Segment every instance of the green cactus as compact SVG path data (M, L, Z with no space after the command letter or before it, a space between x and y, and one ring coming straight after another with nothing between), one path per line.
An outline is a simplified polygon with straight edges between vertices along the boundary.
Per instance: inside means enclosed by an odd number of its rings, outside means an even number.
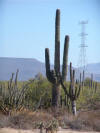
M95 82L95 94L97 92L98 84L99 83Z
M77 85L75 88L75 70L72 70L72 63L70 63L70 82L69 93L68 91L64 85L61 79L61 84L65 92L66 95L67 93L67 95L70 99L72 107L72 111L75 116L76 114L76 101L79 96L81 88L81 86L80 84L78 89Z
M66 80L67 70L68 54L69 40L69 36L66 36L65 39L64 49L63 60L62 71L62 75L61 77L60 70L60 10L58 9L57 8L56 13L55 29L55 53L54 66L54 70L50 70L50 63L49 54L49 50L47 47L45 50L45 61L46 73L47 79L51 82L53 86L52 91L52 105L55 106L59 106L60 100L60 81L62 77L62 81Z
M82 81L82 76L80 72L80 85Z
M91 88L93 88L93 74L91 74L91 82L90 80L91 84Z
M82 82L82 89L84 89L84 85L85 73L83 69L83 71Z

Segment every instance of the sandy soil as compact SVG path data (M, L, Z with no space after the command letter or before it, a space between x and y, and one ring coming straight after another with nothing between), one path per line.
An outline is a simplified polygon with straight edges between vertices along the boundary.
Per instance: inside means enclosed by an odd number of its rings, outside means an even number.
M34 131L30 130L21 130L9 128L2 128L1 130L0 128L0 133L40 133L40 130L32 130ZM92 131L88 132L79 131L75 131L67 129L66 130L64 129L59 129L61 130L57 131L57 133L100 133L100 132L96 132ZM45 133L45 132L44 131L44 133ZM55 133L56 133L56 132L55 131Z

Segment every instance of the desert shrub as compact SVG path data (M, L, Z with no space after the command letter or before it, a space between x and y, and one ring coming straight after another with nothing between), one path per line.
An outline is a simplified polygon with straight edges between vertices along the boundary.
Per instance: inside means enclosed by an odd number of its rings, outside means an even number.
M28 105L32 108L34 108L32 109L42 107L46 108L50 107L51 103L51 84L46 80L48 79L44 78L41 74L40 77L36 75L35 79L34 77L34 82L30 84L27 90L26 100Z
M18 73L18 71L17 70L14 80L14 74L12 74L12 76L10 80L9 81L1 82L0 83L0 110L1 110L5 113L10 113L13 109L13 111L15 110L17 111L23 108L24 108L33 109L31 110L37 109L41 107L47 108L51 106L51 85L47 80L46 78L41 75L43 74L37 74L34 79L30 79L30 80L25 82L21 82L17 81Z
M96 102L99 102L100 100L100 84L98 81L97 86L98 84L97 89L95 92L95 88L89 88L88 86L84 86L84 89L82 89L78 100L77 101L77 108L78 110L83 109L94 109ZM96 83L95 80L94 83Z
M37 74L34 78L24 82L18 81L17 80L18 72L17 72L14 80L14 76L12 73L12 76L10 80L8 81L0 81L0 109L4 112L9 112L12 110L19 110L23 108L27 108L33 110L35 110L41 108L47 108L51 107L52 90L52 86L42 74ZM95 103L99 101L100 101L100 83L98 83L98 86L96 91L95 92L95 88L89 88L87 84L87 87L85 84L84 89L82 89L78 100L77 101L77 109L78 111L82 109L92 109L96 108ZM71 109L70 100L67 99L66 104L67 102L66 110L69 110L69 113ZM61 87L61 94L63 102L63 106L64 106L64 102L65 94L63 89ZM66 82L64 83L67 89L69 90L69 82ZM90 79L86 79L85 82L88 84L90 81ZM77 85L78 84L74 85L77 86Z
M11 114L13 110L14 111L17 111L21 109L21 107L22 109L24 104L26 93L28 91L26 91L28 87L28 84L30 84L30 82L27 82L22 85L19 87L17 79L18 75L18 69L15 76L15 80L14 78L14 74L13 72L11 78L8 82L7 81L5 85L4 82L2 85L1 83L0 92L1 92L0 95L0 110L5 113L7 114Z

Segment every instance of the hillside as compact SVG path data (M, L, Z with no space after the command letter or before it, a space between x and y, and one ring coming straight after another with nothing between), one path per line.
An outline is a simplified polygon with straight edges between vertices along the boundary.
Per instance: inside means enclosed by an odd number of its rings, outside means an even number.
M21 80L27 80L34 77L37 73L42 72L40 73L45 74L45 68L44 63L42 63L36 60L37 59L33 59L17 58L0 58L0 68L1 66L0 73L0 80L8 80L13 72L15 73L18 68L19 70L19 75L18 79Z
M45 64L33 58L34 59L26 58L10 58L0 57L0 68L1 66L0 73L0 80L9 80L11 76L11 73L15 72L13 73L15 73L18 68L19 70L19 75L18 79L21 80L27 80L34 77L36 74L40 72L41 73L44 75L45 75ZM90 73L94 73L94 79L100 81L100 63L94 63L96 64L91 64L87 65L87 69L89 73L90 75ZM68 80L69 78L69 73L68 75ZM52 67L53 69L53 66ZM77 75L76 76L77 78Z

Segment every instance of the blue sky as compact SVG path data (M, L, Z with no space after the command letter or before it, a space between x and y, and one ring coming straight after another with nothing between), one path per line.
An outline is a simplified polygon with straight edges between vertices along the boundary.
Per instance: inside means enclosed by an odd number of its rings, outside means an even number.
M86 43L88 47L86 51L87 62L89 63L100 62L100 8L100 0L0 0L0 53L0 57L6 57L35 58L43 62L44 62L45 58L45 52L44 51L46 47L50 48L50 60L53 65L54 60L54 56L55 28L55 12L58 7L61 11L61 63L62 61L64 42L65 35L69 35L70 37L69 52L69 62L71 61L75 67L77 64L79 59L80 51L79 46L81 42L80 36L79 35L81 31L81 27L78 23L82 20L88 20L88 24L86 26L86 33L88 33L87 40L86 38Z

